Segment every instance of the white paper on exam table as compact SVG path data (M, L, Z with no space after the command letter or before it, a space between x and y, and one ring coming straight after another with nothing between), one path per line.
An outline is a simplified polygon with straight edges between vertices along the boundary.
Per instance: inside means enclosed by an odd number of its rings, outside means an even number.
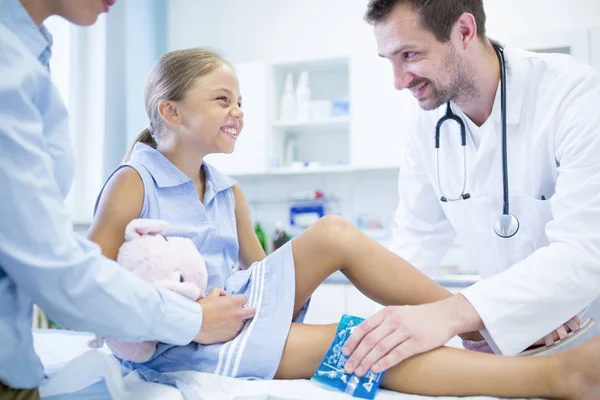
M80 380L78 386L70 367L64 367L72 359L76 374L85 374L89 387L76 393L53 396L51 400L68 399L112 399L107 389L111 391L113 400L137 398L171 400L183 400L181 392L173 387L142 381L136 373L131 374L123 379L120 367L108 349L92 350L87 349L87 341L94 337L89 334L51 330L34 331L34 341L35 347L49 376L58 377L61 372L69 379L70 388L85 386L85 382ZM247 381L191 371L181 371L173 374L197 393L199 400L296 400L312 399L345 400L351 399L347 395L327 390L310 380L274 381ZM375 400L423 400L428 399L443 400L458 399L447 397L431 397L403 394L381 389ZM58 383L53 389L49 381L47 389L41 388L42 397L47 398L50 389L57 391ZM488 397L469 397L468 400L494 400ZM93 395L86 396L88 390L95 386L103 391L94 390ZM106 388L97 383L101 378L106 378ZM82 360L86 363L85 369L76 357L90 357ZM460 346L460 341L455 339L451 344ZM91 372L83 372L89 368Z

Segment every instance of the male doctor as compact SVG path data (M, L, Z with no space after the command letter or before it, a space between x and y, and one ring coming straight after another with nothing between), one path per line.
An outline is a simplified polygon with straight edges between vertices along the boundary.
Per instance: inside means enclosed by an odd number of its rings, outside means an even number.
M391 61L396 90L409 89L417 101L397 118L406 122L399 186L400 199L392 250L431 275L456 237L465 248L468 259L485 279L442 302L410 307L388 307L362 323L347 343L344 353L351 354L346 370L362 375L370 368L377 373L413 355L438 347L454 336L480 330L494 352L514 356L553 331L561 338L578 329L578 320L570 318L579 314L582 320L592 317L598 322L576 341L584 340L598 333L600 282L600 72L567 55L539 54L508 47L500 50L486 36L483 0L370 0L365 20L373 24L379 55ZM445 115L453 116L439 128L439 150L436 150L436 126ZM464 123L466 143L462 147L459 120ZM503 119L506 124L507 151L503 151ZM505 107L503 111L501 84L506 83ZM505 79L501 79L503 72L501 58L505 58Z

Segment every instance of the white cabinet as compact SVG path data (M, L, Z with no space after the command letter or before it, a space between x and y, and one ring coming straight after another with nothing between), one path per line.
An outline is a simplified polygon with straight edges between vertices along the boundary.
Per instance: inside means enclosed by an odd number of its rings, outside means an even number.
M591 30L590 37L590 50L591 52L590 57L590 61L593 66L600 70L600 27L595 29Z
M576 31L550 33L541 35L532 35L521 37L516 37L505 40L505 44L532 51L560 53L569 54L582 61L590 63L590 30L575 30Z
M374 314L383 307L365 296L351 284L328 284L326 283L319 286L311 298L311 303L305 321L306 323L319 324L338 323L343 314L347 314L359 317L366 318Z
M346 313L358 317L367 318L383 308L383 306L370 299L363 294L353 285L345 285L346 295Z
M232 174L263 173L267 171L268 150L270 113L272 109L267 89L271 83L271 67L264 63L243 63L234 65L240 82L240 87L242 98L242 105L244 113L244 128L237 141L235 150L231 155L215 154L205 157L207 161L226 174Z
M346 314L363 318L367 318L385 307L370 299L363 294L350 283L324 283L317 288L312 297L310 306L304 322L311 324L323 324L338 323L342 315ZM437 281L452 293L458 293L465 287L473 283L476 279L472 276L464 276Z
M230 155L208 155L207 160L225 173L233 175L297 173L303 171L338 170L351 172L358 169L388 168L398 166L399 158L403 107L410 94L394 90L391 68L385 60L370 56L351 58L340 58L282 63L243 63L235 66L239 77L245 112L245 127L238 139L234 153ZM308 73L310 89L310 115L299 120L280 120L280 105L287 77L292 75L295 89L298 83L298 77L304 72Z
M322 324L337 323L346 311L346 284L321 284L312 295L309 309L304 322L312 324Z
M346 107L348 96L348 58L334 58L321 60L293 62L273 64L273 85L271 92L273 98L275 114L271 127L270 163L274 172L280 173L284 171L296 172L307 167L326 168L349 165L349 120ZM294 87L289 112L282 111L282 100L288 78ZM297 98L296 92L300 86L307 89L303 92L308 98ZM300 84L303 76L306 80L306 86Z
M397 91L394 87L392 68L388 61L374 56L352 58L350 66L350 91L351 119L351 164L357 168L384 167L394 167L399 165L400 149L402 130L403 111L405 107L405 102L411 100L409 91Z

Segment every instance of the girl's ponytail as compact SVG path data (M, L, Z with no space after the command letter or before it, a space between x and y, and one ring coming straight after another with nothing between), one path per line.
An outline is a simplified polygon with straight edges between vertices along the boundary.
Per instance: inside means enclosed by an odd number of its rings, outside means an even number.
M146 144L156 149L157 148L157 144L150 131L147 127L146 129L145 129L141 132L135 140L132 146L125 157L124 162L128 162L130 158L134 148L137 143L141 143Z

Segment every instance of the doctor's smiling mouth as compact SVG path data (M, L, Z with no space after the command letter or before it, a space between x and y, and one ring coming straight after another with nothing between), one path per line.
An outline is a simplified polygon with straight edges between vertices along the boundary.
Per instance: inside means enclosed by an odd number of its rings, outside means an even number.
M406 87L412 94L416 99L420 101L424 98L426 90L431 86L429 80L425 78L416 78L410 85Z

